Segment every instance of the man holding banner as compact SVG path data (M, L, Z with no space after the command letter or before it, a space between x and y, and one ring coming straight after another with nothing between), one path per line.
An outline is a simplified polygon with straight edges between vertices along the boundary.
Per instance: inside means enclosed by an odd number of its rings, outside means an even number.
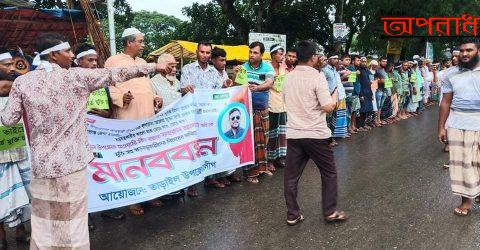
M131 79L129 81L117 83L109 88L113 106L113 118L123 120L138 120L150 118L155 115L155 109L160 109L163 103L162 98L154 93L150 80L147 76L143 76ZM137 28L126 28L122 34L122 40L124 47L123 52L108 58L105 64L105 68L138 66L147 64L145 60L141 58L145 45L144 35ZM144 214L144 208L139 204L133 204L129 208L130 213L135 216L139 216ZM164 204L159 200L155 199L148 202L151 206L160 207Z
M99 116L105 118L110 118L112 114L110 106L111 100L109 94L108 87L104 87L104 88L97 90L90 94L87 105L87 110L90 114ZM84 68L95 69L98 65L97 63L98 55L94 47L90 45L85 43L78 46L76 52L76 58L74 61L79 67ZM125 214L117 209L111 209L113 210L108 210L101 213L102 216L118 220L125 218ZM95 230L95 225L93 222L93 218L89 216L89 230Z
M269 93L269 89L274 85L274 80L275 72L270 64L262 60L265 49L264 44L260 42L254 42L249 45L249 61L240 66L236 67L235 70L237 72L236 83L241 84L248 84L249 88L252 93L252 103L254 112L253 119L254 131L255 159L255 164L252 166L246 166L244 169L244 174L247 179L246 180L251 183L259 183L258 176L263 173L268 176L272 176L274 174L267 169L267 149L269 125L269 113L268 109ZM245 80L239 83L239 79L243 79Z
M87 222L87 178L86 167L94 158L86 133L85 118L87 100L90 93L109 85L146 75L155 71L170 71L166 65L156 64L137 65L126 68L98 69L70 68L74 57L66 38L56 33L45 33L36 38L36 48L39 53L39 65L37 69L16 79L12 87L7 104L1 113L0 121L7 126L14 126L19 122L23 113L27 118L32 156L32 168L33 178L31 183L32 205L32 236L30 249L70 248L89 249L89 236Z
M10 128L0 126L0 195L0 225L0 249L7 249L6 233L3 226L5 224L10 227L16 227L16 237L17 241L28 242L28 238L25 231L25 227L23 223L30 220L30 204L28 186L30 182L29 176L30 172L30 163L28 160L28 150L26 145L24 129L21 121L20 123ZM8 50L0 49L0 110L6 105L8 97L15 75L15 69L11 54Z
M287 116L285 111L285 107L282 96L283 88L284 78L287 73L286 65L282 63L284 58L284 48L282 48L280 44L274 44L270 49L270 53L272 60L271 65L275 72L275 77L274 84L269 91L269 136L267 152L268 164L267 169L272 172L276 171L276 167L285 167L285 161L287 149L286 132L286 128Z

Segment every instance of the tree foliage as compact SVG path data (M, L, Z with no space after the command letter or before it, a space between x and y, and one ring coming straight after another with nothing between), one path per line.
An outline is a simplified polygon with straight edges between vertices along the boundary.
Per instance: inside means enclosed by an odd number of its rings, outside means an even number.
M388 16L430 17L435 16L459 16L464 13L468 13L473 16L480 16L480 0L459 0L455 1L429 0L418 1L414 0L401 0L397 1L385 0L245 0L212 0L205 4L194 3L190 6L184 8L183 13L188 17L188 21L184 21L158 13L145 11L133 13L126 0L115 0L116 11L115 19L117 39L125 27L135 26L147 34L147 52L159 47L173 39L180 39L192 41L208 40L215 43L228 44L247 44L249 32L279 33L287 35L287 42L289 47L299 40L310 39L324 46L327 52L341 48L332 43L332 30L334 22L345 22L350 31L347 43L341 47L342 52L349 52L354 51L365 54L386 55L387 40L381 36L384 32L381 17ZM402 57L409 58L414 54L420 54L424 52L425 38L411 38L405 39ZM442 39L431 40L434 44L435 55L442 55L444 50L454 46L455 42ZM38 7L57 7L61 5L65 6L66 1L56 0L35 0ZM106 18L106 8L103 4L98 9ZM426 35L424 31L415 31L417 35ZM104 19L104 27L107 32L106 22Z

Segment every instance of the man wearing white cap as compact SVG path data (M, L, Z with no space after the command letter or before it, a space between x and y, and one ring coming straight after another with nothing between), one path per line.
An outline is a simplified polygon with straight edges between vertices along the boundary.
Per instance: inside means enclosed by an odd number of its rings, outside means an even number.
M8 142L10 138L25 137L23 128L15 137L10 136L6 136L4 132L12 132L14 128L7 128L0 125L0 141L7 143L0 145L0 195L0 213L0 249L6 249L7 245L6 237L6 233L3 227L4 223L9 227L16 227L16 237L17 241L28 241L25 229L24 223L30 220L30 212L28 184L30 183L29 175L30 171L30 164L28 160L27 146L24 139L21 144ZM5 49L0 49L0 109L5 106L14 80L15 67L10 52ZM22 123L20 123L17 127L22 127Z
M87 105L87 112L90 114L99 116L105 118L110 118L112 113L110 106L111 101L110 100L108 86L95 91L90 94ZM77 66L84 68L94 69L98 67L98 54L93 46L89 44L85 43L78 45L76 51L75 50L76 58L74 61ZM102 211L101 216L117 220L123 219L125 218L125 214L119 210L115 209ZM89 230L95 230L95 225L92 217L89 215Z
M109 88L111 98L113 105L113 118L125 120L139 120L152 117L155 113L155 109L160 109L163 101L160 96L156 95L151 85L150 78L143 76L125 82L119 83ZM124 48L123 52L108 58L105 64L106 68L133 66L138 65L147 65L146 61L140 57L142 54L145 46L144 41L144 36L137 28L126 28L122 34L122 41ZM132 215L138 216L144 214L144 210L140 204L135 204L130 206L130 211ZM163 206L159 199L155 199L149 202L153 206Z
M30 186L32 198L32 235L29 249L90 249L87 221L87 178L86 167L93 159L93 153L87 139L84 118L88 96L92 92L103 87L158 71L170 71L166 65L152 64L133 66L127 68L99 69L70 68L74 57L66 38L56 33L45 33L36 38L36 48L40 53L40 63L37 69L17 78L14 82L6 106L0 113L0 121L5 126L17 125L23 115L28 126L27 134L30 142L32 162L32 180Z

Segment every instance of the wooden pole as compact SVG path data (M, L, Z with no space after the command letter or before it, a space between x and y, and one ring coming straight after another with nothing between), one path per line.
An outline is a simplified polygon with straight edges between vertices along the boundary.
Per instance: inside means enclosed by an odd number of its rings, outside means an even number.
M90 6L89 0L80 0L80 3L83 10L84 11L88 29L97 51L98 55L98 63L99 67L103 67L105 61L110 55L109 48L104 35L101 29L99 24L99 20L96 19Z

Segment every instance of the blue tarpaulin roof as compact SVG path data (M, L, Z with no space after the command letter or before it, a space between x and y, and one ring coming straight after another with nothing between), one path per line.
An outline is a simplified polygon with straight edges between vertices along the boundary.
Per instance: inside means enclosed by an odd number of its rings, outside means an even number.
M86 22L85 18L84 13L82 10L70 9L35 9L52 17L54 17L60 19L68 20L69 21L71 17L73 21L79 21ZM14 7L5 7L7 8L3 8L3 10L33 10L32 8Z

